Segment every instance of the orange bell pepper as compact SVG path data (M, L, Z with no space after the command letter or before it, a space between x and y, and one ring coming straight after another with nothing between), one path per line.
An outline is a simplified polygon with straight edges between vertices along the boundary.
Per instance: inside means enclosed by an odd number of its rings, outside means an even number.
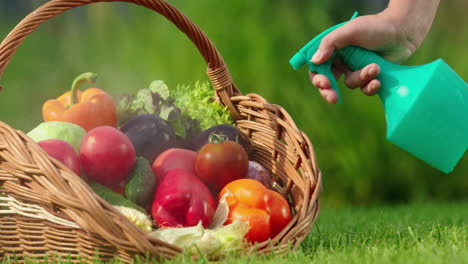
M42 110L43 118L45 122L54 121L60 121L72 123L80 126L87 131L99 126L108 126L117 127L117 120L116 107L112 97L103 90L96 88L90 88L82 92L78 90L78 86L85 82L93 84L95 83L97 76L95 73L84 73L77 77L73 82L71 90L65 93L56 99L47 100L43 105Z
M238 179L227 184L221 191L219 195L219 201L225 196L226 202L229 208L228 218L225 224L231 223L236 219L244 222L248 222L250 228L245 237L250 243L261 242L274 237L288 224L291 219L291 211L288 203L286 199L278 193L272 190L268 189L260 182L252 179Z

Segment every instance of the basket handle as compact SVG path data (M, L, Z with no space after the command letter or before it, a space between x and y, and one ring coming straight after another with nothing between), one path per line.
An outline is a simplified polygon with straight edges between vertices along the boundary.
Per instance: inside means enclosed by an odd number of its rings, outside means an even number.
M13 55L24 39L36 29L41 24L49 19L70 9L89 4L101 2L127 2L143 6L155 11L164 16L181 30L195 45L205 60L207 67L207 74L215 90L216 95L219 97L224 105L228 106L232 116L236 120L241 118L239 113L230 98L241 93L233 82L229 71L220 54L214 45L202 31L199 27L198 27L183 14L172 5L163 0L52 0L38 8L23 19L6 37L0 45L0 78ZM0 85L0 92L2 88Z

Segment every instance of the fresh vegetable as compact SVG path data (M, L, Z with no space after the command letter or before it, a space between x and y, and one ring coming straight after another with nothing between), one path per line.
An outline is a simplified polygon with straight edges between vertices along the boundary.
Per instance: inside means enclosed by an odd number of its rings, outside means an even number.
M200 179L191 172L182 169L176 168L167 173L157 189L151 210L153 218L160 227L179 227L194 226L201 222L205 228L211 223L215 209L215 202L209 190Z
M249 161L249 165L247 174L246 178L252 179L256 180L260 182L266 187L269 189L273 188L272 187L272 180L271 173L266 169L259 163L255 161Z
M135 115L146 114L154 114L159 116L166 121L170 125L181 142L191 138L205 129L220 124L233 124L228 108L213 100L214 96L214 91L209 82L197 82L194 87L187 86L180 86L169 88L162 80L152 81L149 88L140 89L136 94L123 94L116 98L117 104L117 113L120 125Z
M195 174L195 160L197 153L193 151L184 149L176 148L172 148L165 151L158 156L153 163L152 168L154 174L160 183L166 174L170 170L177 168L181 168L189 171Z
M191 253L196 254L200 252L213 257L221 256L244 249L247 245L244 236L248 231L249 227L247 223L239 221L233 221L232 223L215 229L206 229L200 223L196 226L180 228L170 228L158 229L149 233L152 237L182 248Z
M138 210L139 212L146 213L145 209L144 209L131 201L113 191L113 190L101 184L91 181L89 181L88 184L94 192L110 204L114 206L122 206L132 208Z
M152 231L152 222L150 218L147 214L143 213L142 212L130 207L114 205L113 207L117 209L120 213L130 220L133 223L144 231L148 233Z
M132 143L126 135L117 129L109 126L102 126L93 129L86 134L80 147L80 154L81 166L89 179L105 185L109 187L113 187L123 182L133 167L136 157L135 150Z
M58 121L52 121L50 122L44 122L40 124L29 132L27 135L36 142L38 142L49 139L60 139L65 141L69 143L73 147L76 152L78 152L82 139L86 135L86 131L81 127L77 125L71 123Z
M72 170L76 175L80 176L81 172L80 161L78 155L70 144L63 140L57 139L49 139L42 141L38 142L38 145L48 153L52 157L56 159Z
M85 82L88 82L94 85L97 75L93 73L83 73L74 80L71 91L65 93L56 99L47 100L43 105L42 111L44 120L45 122L54 121L60 121L69 122L80 126L87 131L99 126L108 126L117 127L117 118L115 105L111 96L102 90L97 88L90 88L82 92L78 90L79 85Z
M252 155L253 149L250 142L249 138L244 134L236 127L232 125L228 124L221 124L209 128L203 131L189 140L188 140L186 148L190 149L194 151L198 151L205 145L209 143L210 138L214 135L225 138L229 140L234 141L242 145L250 157Z
M152 202L154 198L154 194L156 189L157 181L156 177L155 177L150 165L146 159L142 157L137 157L133 168L127 177L127 182L125 186L125 197L131 201L148 210L150 209Z
M222 189L219 195L219 200L224 196L229 207L228 220L227 218L226 225L235 220L240 220L249 223L250 229L246 236L247 240L252 243L259 242L275 237L289 222L291 218L291 212L287 201L278 193L272 190L268 189L258 181L250 179L240 179L229 183Z
M158 116L169 124L181 142L189 135L193 135L201 131L198 122L183 114L181 110L173 104L176 98L170 96L168 87L166 85L163 81L153 81L149 88L140 89L136 94L122 94L116 98L117 104L117 113L120 126L128 120L138 115L147 114L153 114Z
M245 236L248 241L252 243L265 241L270 237L271 231L270 217L266 211L261 209L249 207L241 204L234 206L230 207L230 213L229 211L228 219L226 223L230 223L234 220L238 220L249 224L249 231Z
M176 141L175 135L171 127L166 122L156 115L152 114L141 114L130 119L121 126L120 129L130 140L134 146L137 156L146 158L151 165L157 156L166 150L175 147Z
M221 105L220 103L214 100L214 89L208 81L201 82L197 81L194 86L184 85L179 85L175 90L171 91L171 96L176 99L174 104L190 117L200 123L200 128L204 130L219 124L233 124L233 120L231 119L230 114L226 106Z
M248 155L242 146L238 143L230 140L222 141L226 139L221 139L220 143L209 143L203 146L197 153L195 164L196 175L201 179L215 191L219 191L228 183L237 179L245 178L248 168ZM211 142L216 142L212 137Z

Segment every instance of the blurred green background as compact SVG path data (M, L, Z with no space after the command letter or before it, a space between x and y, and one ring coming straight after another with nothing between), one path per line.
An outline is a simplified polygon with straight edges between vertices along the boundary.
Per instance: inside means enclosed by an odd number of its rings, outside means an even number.
M354 11L359 11L361 15L375 13L385 7L385 1L322 1L286 0L266 1L171 0L171 2L198 25L217 46L228 66L235 82L243 93L258 93L271 102L283 106L311 140L323 175L324 191L322 200L325 206L364 205L388 203L401 203L418 200L466 200L468 196L468 156L462 159L453 173L446 175L430 167L392 144L385 139L385 117L378 97L365 97L360 92L342 89L344 103L338 106L326 103L309 81L305 68L298 72L291 69L287 61L303 44L328 27L349 19ZM45 100L56 97L68 89L73 78L82 72L91 71L99 74L98 86L114 94L146 88L153 79L164 79L168 85L191 84L198 80L206 80L204 61L190 41L174 26L158 14L141 7L124 3L99 3L69 11L48 21L28 37L11 60L1 80L4 89L0 96L0 119L13 127L27 132L41 122L41 106ZM442 1L431 31L423 44L406 64L419 65L443 58L464 80L468 80L468 19L465 14L468 7L467 0ZM0 35L2 40L20 20L46 0L2 0L0 4Z

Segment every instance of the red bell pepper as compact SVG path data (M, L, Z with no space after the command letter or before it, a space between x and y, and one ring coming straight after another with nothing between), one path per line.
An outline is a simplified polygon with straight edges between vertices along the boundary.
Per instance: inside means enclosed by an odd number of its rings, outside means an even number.
M177 168L169 171L164 177L157 189L153 202L151 211L153 218L158 226L163 227L179 227L196 226L200 221L205 228L211 223L215 210L215 202L211 193L207 186L192 172L184 169Z

